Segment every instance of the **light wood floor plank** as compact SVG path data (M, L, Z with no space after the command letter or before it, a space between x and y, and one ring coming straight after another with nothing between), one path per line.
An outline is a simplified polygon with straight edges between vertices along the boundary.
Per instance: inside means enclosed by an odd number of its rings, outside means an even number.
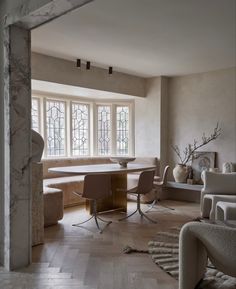
M84 228L72 227L72 224L86 219L88 214L83 207L79 207L69 208L65 210L65 214L63 219L58 225L49 227L45 229L45 244L33 248L33 264L29 267L21 271L8 273L0 269L0 289L94 289L178 289L178 282L159 268L152 260L150 255L138 253L132 254L123 254L122 250L127 245L141 249L147 249L147 242L155 238L156 234L161 231L165 231L172 227L178 226L199 216L199 205L193 203L170 201L165 201L163 203L176 209L175 212L161 207L156 211L149 213L150 217L157 220L157 224L153 224L141 218L137 215L123 222L119 222L118 219L125 215L120 212L111 212L101 215L105 219L113 221L105 230L103 234L98 233L93 222L87 223ZM128 203L128 213L135 209L135 203ZM144 204L143 209L148 208Z

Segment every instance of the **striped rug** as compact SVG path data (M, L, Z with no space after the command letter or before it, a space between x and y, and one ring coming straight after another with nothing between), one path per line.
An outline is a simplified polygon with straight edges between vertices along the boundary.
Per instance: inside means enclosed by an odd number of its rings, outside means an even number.
M165 232L159 232L154 240L148 243L148 251L151 255L154 262L161 268L176 279L178 279L179 273L179 254L178 256L179 248L179 234L182 227L172 227L169 231ZM207 270L203 279L198 285L195 289L236 289L236 278L228 276L217 270L209 263Z
M178 257L179 249L179 242L178 244L180 228L178 227L173 227L167 232L159 232L156 237L155 240L149 242L148 245L148 251L152 258L154 262L166 272L172 276L176 279L178 279L179 269L179 255Z
M128 246L124 249L124 253L134 253L132 252L148 253L150 254L154 262L167 273L171 275L174 278L178 280L179 274L179 234L182 227L171 227L168 231L158 232L154 240L148 242L148 250L139 250L132 248ZM202 280L195 289L236 289L236 278L231 277L224 274L215 269L210 263Z

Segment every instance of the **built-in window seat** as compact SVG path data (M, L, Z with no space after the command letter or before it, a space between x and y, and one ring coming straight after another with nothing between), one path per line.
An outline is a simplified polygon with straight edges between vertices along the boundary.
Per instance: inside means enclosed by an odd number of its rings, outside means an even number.
M53 173L48 171L49 168L56 167L72 166L81 165L102 164L111 163L109 158L96 157L86 158L83 157L79 158L66 158L50 159L46 159L42 160L43 166L43 184L44 188L48 188L46 187L61 189L63 192L63 203L64 207L68 207L85 203L84 199L78 196L73 193L75 191L82 191L83 185L84 176L72 176L67 174Z
M83 188L84 175L74 176L63 174L49 172L48 169L54 167L72 166L81 165L103 164L112 163L108 157L81 157L79 158L69 158L47 159L42 159L43 167L43 184L44 198L45 206L44 204L45 211L44 215L45 219L45 224L48 225L55 223L62 218L63 214L63 207L76 206L74 205L84 204L85 200L72 192L78 191L82 192ZM158 173L158 159L155 157L139 157L141 158L136 158L135 162L140 163L151 164L156 166L156 170ZM138 181L139 174L128 174L127 183L128 188L136 186ZM54 213L52 212L48 213L48 209L56 212Z

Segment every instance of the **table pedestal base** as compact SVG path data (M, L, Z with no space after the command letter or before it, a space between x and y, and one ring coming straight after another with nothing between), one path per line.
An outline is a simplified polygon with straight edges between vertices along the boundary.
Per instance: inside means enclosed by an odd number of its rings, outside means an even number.
M111 183L112 195L109 197L102 200L97 201L97 212L102 212L111 210L115 210L119 209L125 212L127 211L127 175L125 174L112 174L111 177ZM87 209L91 215L93 209L92 202L87 200L86 203L86 211Z

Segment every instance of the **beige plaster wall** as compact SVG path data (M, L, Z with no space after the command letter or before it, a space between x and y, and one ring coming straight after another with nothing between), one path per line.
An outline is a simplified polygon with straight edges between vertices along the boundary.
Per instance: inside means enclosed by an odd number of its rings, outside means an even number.
M169 144L177 144L183 149L185 145L192 142L194 138L200 141L203 131L207 135L211 133L218 121L222 130L222 134L219 139L205 146L200 150L209 151L213 151L217 152L217 166L221 168L223 162L230 161L236 162L236 68L228 69L212 72L179 77L174 77L169 79L169 104L168 108L169 128L168 147L169 161L172 166L178 161Z
M114 71L112 76L108 76L108 70L106 69L91 67L91 69L87 71L84 67L81 69L76 68L76 64L75 62L57 58L36 53L32 53L32 57L31 61L32 65L32 78L37 80L41 80L64 84L84 87L94 89L113 92L117 93L145 97L145 79L140 77L134 76L127 74Z
M160 158L160 110L161 88L161 77L154 77L146 80L146 98L139 98L135 99L135 156L155 156Z

